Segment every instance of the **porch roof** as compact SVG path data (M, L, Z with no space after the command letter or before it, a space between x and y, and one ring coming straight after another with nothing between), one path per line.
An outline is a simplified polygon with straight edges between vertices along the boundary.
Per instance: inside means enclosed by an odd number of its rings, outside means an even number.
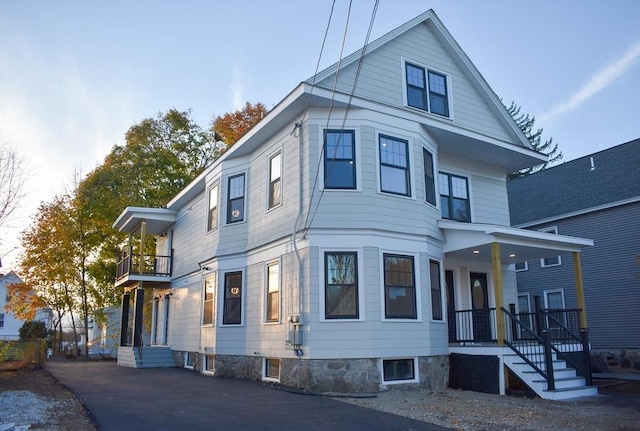
M443 249L446 257L451 258L483 262L490 262L492 258L491 253L491 243L498 243L500 247L500 254L502 263L518 263L573 252L580 252L583 247L593 246L593 240L582 238L488 224L469 223L442 220L437 223L443 232L446 239Z
M167 232L170 226L175 223L177 212L164 208L127 207L113 224L114 228L126 233L134 233L140 230L141 222L147 221L146 229L146 233L154 235L158 235Z

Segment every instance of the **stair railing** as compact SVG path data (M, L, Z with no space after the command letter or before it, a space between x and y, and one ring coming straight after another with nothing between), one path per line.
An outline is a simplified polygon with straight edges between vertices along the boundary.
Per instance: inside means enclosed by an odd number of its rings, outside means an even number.
M542 331L542 337L531 328L520 320L515 314L503 307L501 308L505 316L505 326L507 329L505 344L524 361L528 364L541 376L546 380L548 390L555 390L555 381L553 369L553 363L550 346L551 342L550 331L546 330ZM540 351L540 346L544 346L543 352Z

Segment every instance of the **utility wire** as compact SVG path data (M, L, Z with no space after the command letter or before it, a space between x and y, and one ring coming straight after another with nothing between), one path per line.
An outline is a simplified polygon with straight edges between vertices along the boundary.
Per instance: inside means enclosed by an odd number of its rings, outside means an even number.
M364 59L378 8L379 0L376 0L372 13L368 30L363 47L360 54L358 65L353 84L341 124L340 131L343 131L351 105L364 61ZM318 181L320 167L323 161L323 155L326 150L326 140L323 136L323 141L322 150L318 162L316 174L316 180L314 184L307 214L307 219L305 222L305 230L309 229L314 220L326 187L327 177L331 171L332 164L329 165L329 169L324 179L324 186L321 191L317 202L313 211L313 215L307 225L311 211L311 207L313 202L313 195ZM331 111L335 94L335 90L337 83L338 73L336 70L336 78L332 95L329 113L327 119L325 131L329 126ZM335 158L339 145L335 145L333 152L333 158ZM339 139L344 139L342 132ZM345 29L345 39L346 37L346 27ZM343 39L343 49L344 47L344 37ZM339 62L338 69L340 64ZM347 24L348 27L348 19Z

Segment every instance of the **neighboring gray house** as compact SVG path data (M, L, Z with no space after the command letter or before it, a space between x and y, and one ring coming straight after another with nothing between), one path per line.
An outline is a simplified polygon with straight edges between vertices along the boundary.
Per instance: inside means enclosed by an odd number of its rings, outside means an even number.
M590 342L594 353L599 354L610 365L619 365L640 370L640 138L632 141L508 182L509 201L512 225L516 227L573 236L587 237L594 240L594 247L585 249L582 254L583 276ZM573 272L570 255L561 254L544 260L532 260L518 264L517 279L520 310L533 308L533 298L537 295L543 308L578 308L574 287L569 282Z
M120 326L121 316L119 307L107 307L92 313L88 321L89 345L89 356L111 357L116 358L120 339ZM148 342L148 336L146 341Z
M504 106L432 10L428 11L297 86L262 120L163 208L127 207L113 225L132 239L119 264L116 285L124 289L118 364L145 368L162 364L185 366L206 374L260 379L321 392L373 392L404 384L439 389L448 385L505 394L511 374L524 379L541 397L558 399L596 393L596 388L584 386L589 376L559 379L554 389L553 372L537 361L541 356L540 337L521 323L507 307L518 300L513 263L571 252L578 262L582 248L592 246L592 240L510 228L506 173L543 162L547 157L535 152ZM142 342L144 295L152 296L151 347ZM557 339L551 356L564 356L565 348L579 343ZM144 250L146 236L156 237L156 250ZM579 269L575 289L581 289Z

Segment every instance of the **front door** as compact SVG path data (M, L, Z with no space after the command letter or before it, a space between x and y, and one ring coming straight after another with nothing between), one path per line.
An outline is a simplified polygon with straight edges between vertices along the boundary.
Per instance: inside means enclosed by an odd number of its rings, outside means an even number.
M491 335L490 314L488 298L487 277L486 273L470 273L472 312L472 318L474 341L491 341Z

